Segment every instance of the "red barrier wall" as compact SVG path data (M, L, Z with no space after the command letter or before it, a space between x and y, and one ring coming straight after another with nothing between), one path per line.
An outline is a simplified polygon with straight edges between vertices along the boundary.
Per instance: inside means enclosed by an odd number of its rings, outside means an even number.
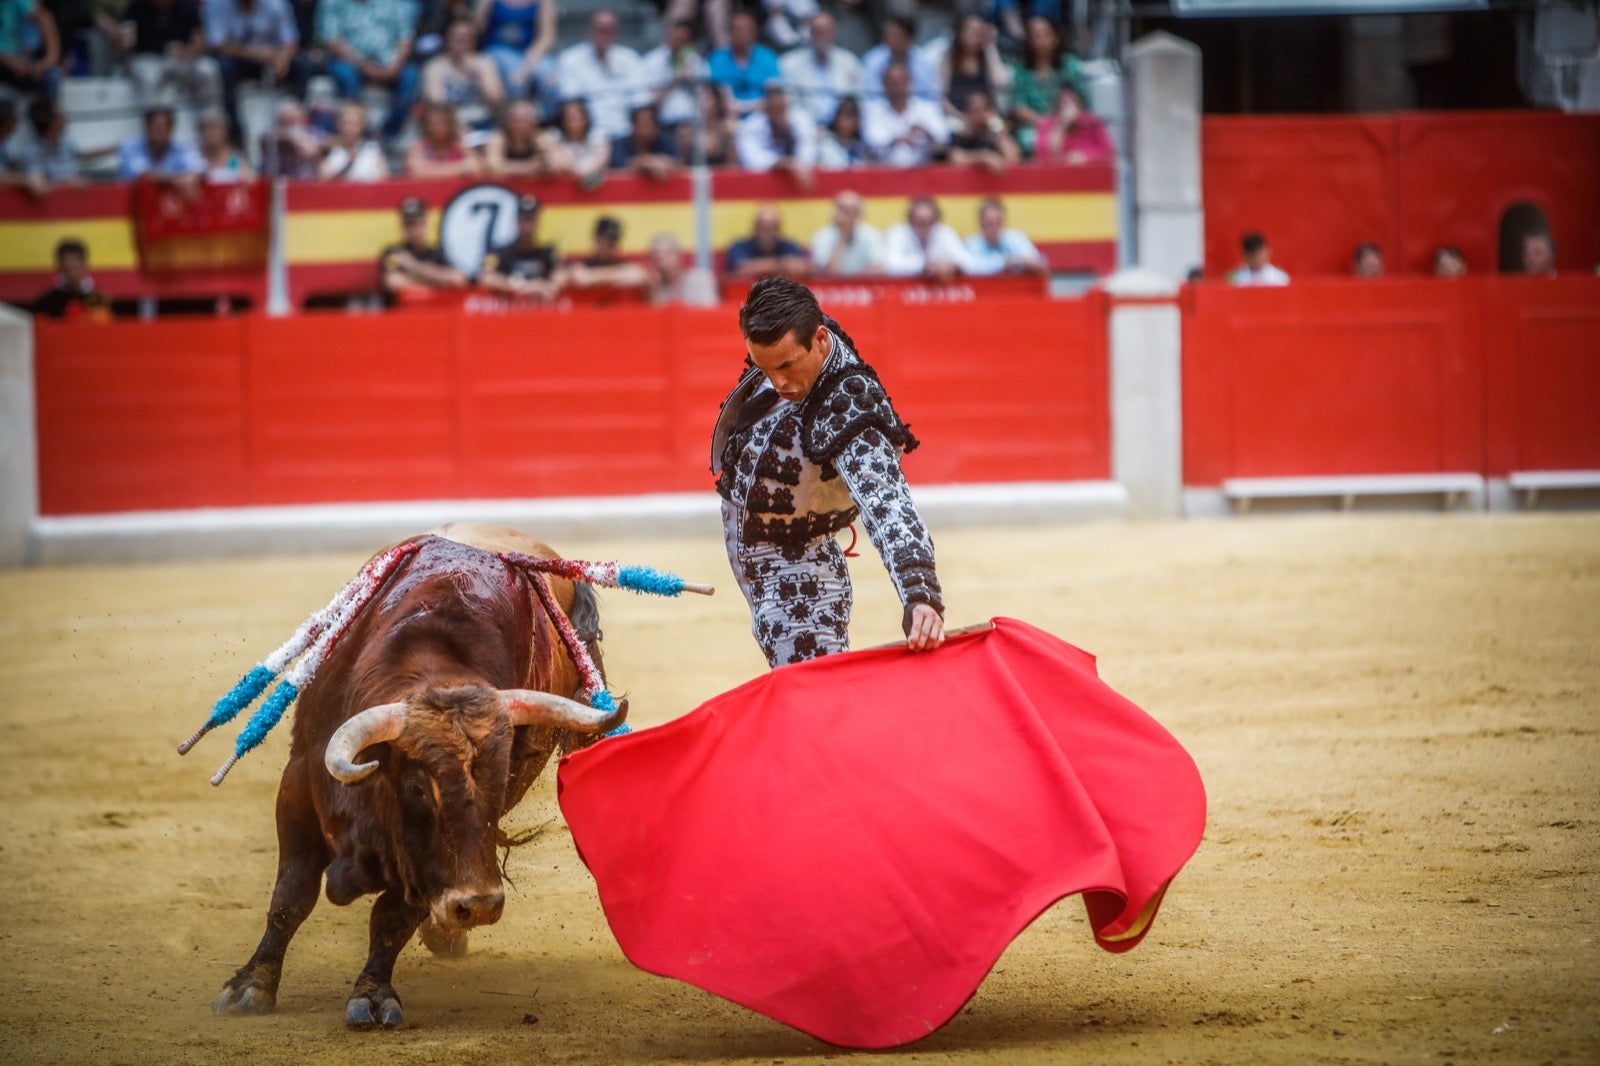
M84 326L37 323L41 513L53 515L210 506L709 491L707 440L719 403L740 372L743 354L733 309L618 307L496 316L425 310L390 316L305 315ZM1068 301L998 296L976 313L971 305L912 306L891 302L836 309L926 446L906 460L915 482L1103 479L1109 475L1104 301L1096 296Z
M1348 116L1206 117L1202 129L1202 175L1208 276L1219 277L1240 262L1239 238L1249 230L1261 230L1272 244L1274 261L1296 278L1348 274L1355 245L1372 240L1383 246L1390 273L1430 273L1432 252L1443 243L1461 248L1473 273L1497 270L1500 217L1516 202L1534 203L1544 211L1557 241L1559 269L1590 272L1600 260L1600 116L1531 111Z
M1185 484L1214 487L1227 477L1460 472L1502 476L1515 469L1600 469L1600 278L1551 279L1483 278L1449 282L1420 279L1300 282L1281 289L1244 289L1208 284L1188 287L1183 295L1184 449Z

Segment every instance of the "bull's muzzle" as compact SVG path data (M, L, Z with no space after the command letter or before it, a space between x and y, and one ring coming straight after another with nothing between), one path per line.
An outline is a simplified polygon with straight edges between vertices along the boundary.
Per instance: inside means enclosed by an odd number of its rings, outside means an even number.
M445 930L464 930L497 922L502 915L504 903L504 891L497 887L489 890L467 889L448 889L432 903L430 910L435 923Z

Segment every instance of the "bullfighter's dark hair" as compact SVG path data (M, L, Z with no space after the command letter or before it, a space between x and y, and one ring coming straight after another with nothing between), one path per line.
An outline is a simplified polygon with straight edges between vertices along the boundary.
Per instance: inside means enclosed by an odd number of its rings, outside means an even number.
M804 285L787 278L771 277L758 281L751 287L745 303L741 307L739 317L741 331L747 340L762 345L771 345L790 335L808 352L818 328L823 325L824 317L814 294Z

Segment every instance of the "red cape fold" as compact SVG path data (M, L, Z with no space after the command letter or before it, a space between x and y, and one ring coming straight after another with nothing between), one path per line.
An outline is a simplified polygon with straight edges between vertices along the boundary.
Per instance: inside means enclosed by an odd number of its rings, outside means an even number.
M1194 761L1162 726L1098 679L1092 656L1018 620L995 619L993 628L953 639L937 653L913 655L900 647L851 652L780 668L723 694L674 722L604 741L562 760L558 781L560 803L618 942L630 961L647 971L683 980L835 1044L869 1049L903 1044L933 1032L959 1010L1016 935L1056 900L1081 891L1097 942L1108 951L1129 951L1146 933L1168 883L1198 846L1204 826L1205 794Z

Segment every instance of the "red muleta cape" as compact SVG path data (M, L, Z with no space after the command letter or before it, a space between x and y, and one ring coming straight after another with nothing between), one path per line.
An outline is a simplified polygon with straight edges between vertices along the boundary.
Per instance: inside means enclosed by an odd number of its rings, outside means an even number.
M1132 949L1146 934L1168 883L1199 845L1205 818L1205 793L1193 760L1162 726L1099 680L1090 655L1020 621L996 618L992 629L952 639L937 653L914 655L901 648L851 652L780 668L713 699L680 719L576 751L559 765L559 799L580 854L595 877L607 919L626 957L647 971L683 980L837 1045L877 1049L916 1040L946 1023L973 993L1010 941L1052 902L1081 891L1098 944L1113 953Z

